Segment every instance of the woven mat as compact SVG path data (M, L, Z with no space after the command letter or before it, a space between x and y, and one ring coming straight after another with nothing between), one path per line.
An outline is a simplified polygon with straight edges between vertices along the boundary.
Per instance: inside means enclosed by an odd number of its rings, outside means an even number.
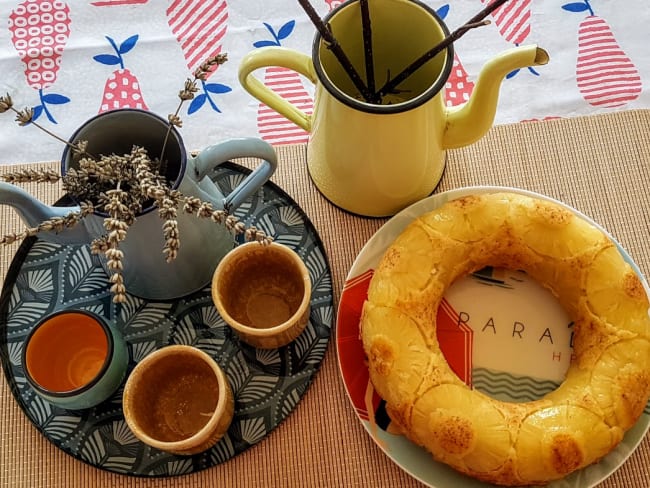
M0 382L0 485L7 487L175 487L242 486L351 487L422 486L388 459L373 442L360 424L349 402L339 373L333 337L321 370L302 401L288 419L260 443L226 463L192 475L162 479L133 478L98 470L65 454L40 435L24 416L11 395L4 376ZM597 116L494 127L481 141L467 148L450 152L444 177L437 191L472 185L500 185L524 188L552 196L582 211L604 226L623 244L646 276L650 274L650 221L646 213L650 206L650 111L628 111ZM335 297L339 297L345 277L361 247L385 220L354 217L334 208L314 188L306 174L306 146L278 147L280 165L274 180L290 194L309 215L323 239L333 271ZM650 443L647 436L640 447L616 473L599 486L606 487L647 488L650 484ZM28 191L51 203L61 195L56 187L27 185ZM3 233L20 228L13 211L0 206L0 223ZM4 276L16 247L1 249L0 272Z

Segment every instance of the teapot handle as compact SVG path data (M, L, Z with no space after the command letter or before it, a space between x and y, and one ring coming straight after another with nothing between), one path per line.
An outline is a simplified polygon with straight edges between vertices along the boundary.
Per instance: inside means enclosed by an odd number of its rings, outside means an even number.
M194 176L198 182L209 174L218 166L234 158L245 158L250 157L263 159L261 164L254 169L223 201L224 208L230 210L236 208L262 186L273 174L277 167L277 154L271 145L261 139L260 138L234 138L206 148L199 153L194 160Z
M238 73L240 84L253 96L300 127L309 132L311 128L311 116L299 109L263 83L251 73L257 69L276 66L287 68L303 75L315 84L317 80L317 76L311 58L305 54L288 48L269 46L256 49L245 55L240 63Z

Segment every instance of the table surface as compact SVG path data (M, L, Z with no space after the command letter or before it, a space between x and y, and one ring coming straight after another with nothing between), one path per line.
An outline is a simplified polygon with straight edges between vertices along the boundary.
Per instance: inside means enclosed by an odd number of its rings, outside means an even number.
M347 397L339 371L334 336L319 372L303 399L289 418L260 443L226 463L192 475L161 479L132 478L99 470L68 456L41 436L26 418L11 395L5 379L0 380L0 485L10 487L80 487L111 486L134 487L269 486L319 487L324 486L421 486L418 482L402 471L376 446L359 421ZM496 126L482 140L466 148L450 151L444 176L436 192L473 185L502 185L532 190L561 200L583 212L608 229L624 246L646 276L650 270L650 222L645 211L650 207L650 110L635 110L593 116ZM278 148L279 168L273 180L292 196L311 218L323 241L331 265L336 304L348 271L361 247L386 220L355 217L332 206L315 190L306 173L306 145L289 145ZM625 464L599 486L604 487L647 488L650 484L650 443L647 436ZM49 203L60 197L57 187L28 185L27 189ZM6 232L20 225L12 210L0 207L0 227ZM15 251L15 247L2 248L0 270L4 275Z

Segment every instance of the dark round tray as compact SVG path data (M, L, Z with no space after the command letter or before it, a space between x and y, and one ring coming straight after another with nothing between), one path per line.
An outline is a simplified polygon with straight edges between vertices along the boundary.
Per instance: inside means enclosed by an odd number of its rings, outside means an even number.
M163 302L148 301L129 295L127 301L119 306L112 303L107 277L96 256L91 254L88 246L63 246L32 238L24 242L16 253L6 277L0 299L0 360L11 391L26 416L47 439L68 454L93 466L113 472L141 476L172 476L192 473L224 462L262 440L292 412L307 390L324 357L330 337L333 317L333 294L330 270L325 250L317 232L305 213L281 188L270 181L234 213L246 224L253 224L282 243L297 251L308 267L313 285L310 320L304 332L291 344L275 350L258 350L241 342L219 315L212 301L209 287L175 301ZM227 434L211 449L190 457L176 456L146 446L133 435L124 420L121 407L122 387L108 400L93 409L70 411L53 406L36 395L26 382L20 358L25 337L42 316L59 309L87 309L106 317L122 331L128 344L130 359L129 370L150 352L169 344L189 344L204 350L214 358L225 371L235 396L235 415ZM233 163L226 163L215 171L213 178L227 195L250 171Z

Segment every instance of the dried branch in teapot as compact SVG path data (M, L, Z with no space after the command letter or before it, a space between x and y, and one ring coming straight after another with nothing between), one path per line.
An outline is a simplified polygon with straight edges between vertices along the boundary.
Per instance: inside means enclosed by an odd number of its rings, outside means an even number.
M509 0L496 0L480 11L467 22L447 36L439 43L423 54L395 76L391 77L390 72L386 82L379 90L375 91L374 62L372 47L372 34L369 7L369 0L358 0L360 5L367 86L363 81L329 28L318 15L314 9L307 0L298 0L323 39L327 48L331 50L366 102L378 104L383 103L383 97L397 91L398 86L426 63L459 39L470 30L490 24L486 17Z
M489 5L474 16L470 20L447 36L438 44L410 64L401 72L393 78L388 81L378 92L379 99L393 91L404 81L427 62L432 59L454 42L461 38L464 34L470 30L481 26L490 24L490 21L484 19L490 14L509 0L496 0Z
M429 51L424 54L393 78L389 79L376 94L376 98L381 101L383 97L394 92L398 86L414 73L427 62L432 59L454 42L460 38L465 33L471 29L491 24L489 20L485 20L477 22L465 24L450 35Z
M333 35L329 26L325 24L308 0L298 0L298 1L320 34L324 41L327 48L331 50L357 89L366 101L370 102L374 99L374 95L368 88L353 65L337 40Z
M368 0L360 0L361 15L362 21L362 30L364 49L364 57L366 73L367 86L370 94L375 94L370 101L374 103L377 102L374 71L374 62L372 42L372 25L369 8Z

